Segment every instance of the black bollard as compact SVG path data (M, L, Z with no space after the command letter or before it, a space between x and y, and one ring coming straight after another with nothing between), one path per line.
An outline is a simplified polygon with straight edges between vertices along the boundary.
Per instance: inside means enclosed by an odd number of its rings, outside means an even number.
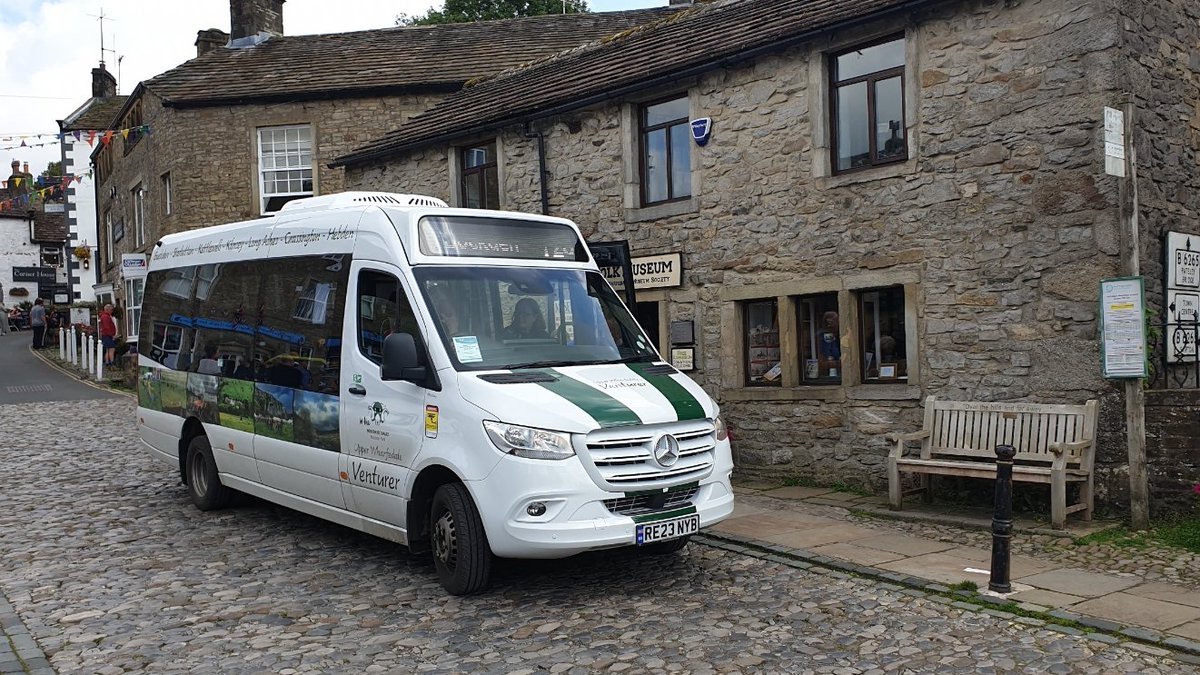
M1016 452L1012 445L998 445L995 449L997 456L997 469L994 514L992 526L992 552L989 589L999 593L1011 593L1010 574L1010 562L1012 527L1012 478L1013 462Z

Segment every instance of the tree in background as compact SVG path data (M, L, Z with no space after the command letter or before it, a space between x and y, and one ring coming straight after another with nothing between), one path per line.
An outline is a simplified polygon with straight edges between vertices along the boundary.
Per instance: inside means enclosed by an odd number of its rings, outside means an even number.
M404 26L449 24L504 19L540 15L571 13L585 13L589 11L586 0L445 0L443 9L439 10L431 8L426 14L417 16L401 14L396 18L396 25Z

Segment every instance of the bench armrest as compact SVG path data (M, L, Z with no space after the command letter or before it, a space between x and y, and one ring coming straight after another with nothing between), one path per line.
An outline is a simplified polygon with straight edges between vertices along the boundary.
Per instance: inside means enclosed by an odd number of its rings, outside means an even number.
M932 434L930 430L922 430L917 432L905 433L890 433L885 436L889 441L894 441L896 444L895 448L889 453L889 456L897 459L903 456L905 442L920 440L928 437Z
M1073 455L1077 454L1081 451L1086 449L1093 444L1093 440L1083 440L1085 441L1053 443L1049 444L1048 449L1056 456L1062 455L1065 450Z

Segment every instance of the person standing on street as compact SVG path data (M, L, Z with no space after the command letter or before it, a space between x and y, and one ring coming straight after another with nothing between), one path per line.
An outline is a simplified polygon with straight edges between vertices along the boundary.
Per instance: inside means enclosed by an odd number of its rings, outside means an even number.
M44 348L44 342L46 327L46 311L43 299L39 297L35 299L34 305L30 312L30 322L33 332L33 341L32 345L34 349L40 349Z
M0 335L7 335L10 329L8 314L8 310L3 301L0 301Z
M104 305L99 317L99 330L104 350L104 366L110 366L115 362L116 341L117 327L112 315L113 309L113 305L110 303Z

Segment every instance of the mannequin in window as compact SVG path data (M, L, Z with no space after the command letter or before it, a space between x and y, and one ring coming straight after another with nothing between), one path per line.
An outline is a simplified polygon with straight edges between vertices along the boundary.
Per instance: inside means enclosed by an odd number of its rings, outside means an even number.
M545 322L537 303L531 298L524 298L517 302L513 312L512 322L502 331L501 338L506 340L515 339L542 339L549 340L550 336L546 329Z

